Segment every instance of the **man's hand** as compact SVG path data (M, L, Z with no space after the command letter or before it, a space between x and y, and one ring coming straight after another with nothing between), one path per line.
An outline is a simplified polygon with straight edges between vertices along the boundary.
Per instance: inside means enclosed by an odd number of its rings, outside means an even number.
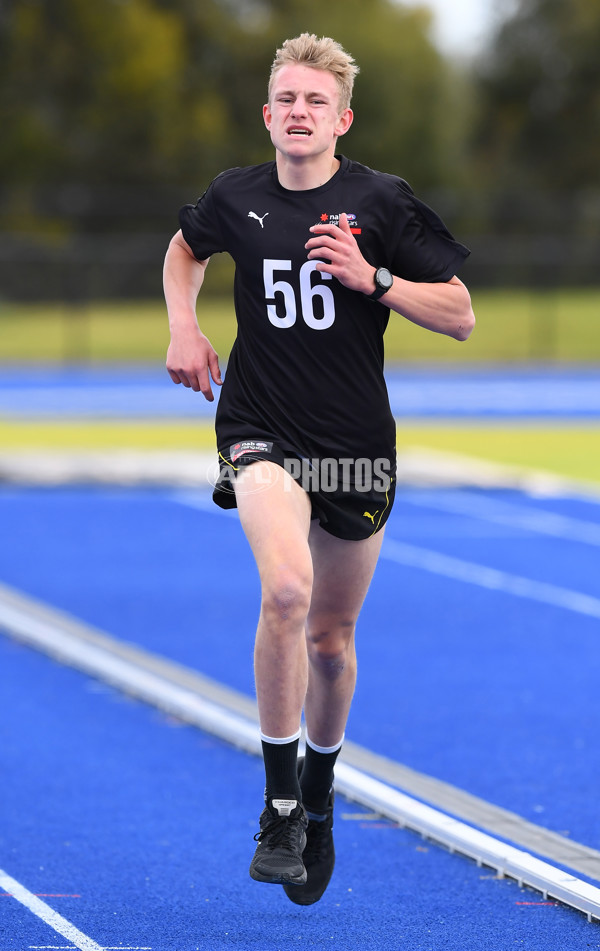
M320 259L316 267L317 271L329 273L350 289L369 295L375 288L374 278L375 268L366 261L350 228L346 214L342 213L339 219L339 225L315 225L309 229L315 235L305 244L309 259ZM323 264L323 258L328 262Z
M221 372L219 367L218 356L208 339L196 326L189 326L185 330L181 329L172 338L168 349L166 367L173 382L202 393L207 400L212 402L214 398L210 382L211 378L218 386L222 384Z

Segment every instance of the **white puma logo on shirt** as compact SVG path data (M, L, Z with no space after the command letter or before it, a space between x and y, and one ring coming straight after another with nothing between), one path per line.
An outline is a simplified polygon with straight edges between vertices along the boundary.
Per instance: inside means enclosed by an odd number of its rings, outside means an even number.
M264 219L269 213L265 213L262 217L260 217L255 213L251 210L248 214L248 217L256 219L256 220L260 223L261 229L265 227L263 223Z

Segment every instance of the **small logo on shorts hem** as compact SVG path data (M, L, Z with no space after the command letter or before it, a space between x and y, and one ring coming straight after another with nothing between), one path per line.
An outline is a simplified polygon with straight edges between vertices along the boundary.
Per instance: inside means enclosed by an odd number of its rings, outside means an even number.
M274 443L260 440L246 440L234 444L230 449L230 458L232 463L236 462L241 456L247 453L271 453Z

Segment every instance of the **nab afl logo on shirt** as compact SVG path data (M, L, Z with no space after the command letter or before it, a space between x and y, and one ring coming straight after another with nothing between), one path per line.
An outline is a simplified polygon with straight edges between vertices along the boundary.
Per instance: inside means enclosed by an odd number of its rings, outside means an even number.
M270 453L272 450L273 443L261 440L247 440L237 443L230 448L230 457L232 464L245 453Z
M330 224L339 225L340 213L334 214L322 213L317 224ZM361 234L362 230L358 225L356 214L346 212L346 215L350 228L352 234Z

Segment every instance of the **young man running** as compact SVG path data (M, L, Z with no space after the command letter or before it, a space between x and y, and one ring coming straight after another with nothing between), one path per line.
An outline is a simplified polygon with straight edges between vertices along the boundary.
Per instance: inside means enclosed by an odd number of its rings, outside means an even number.
M452 238L437 215L415 197L403 179L371 170L336 153L336 143L353 122L350 100L357 68L352 58L332 39L306 34L284 43L273 63L264 120L275 149L275 162L227 171L216 178L199 201L180 210L181 229L171 241L165 263L164 284L172 334L166 364L172 380L214 399L210 381L222 385L217 355L197 325L196 303L210 255L228 250L236 264L234 295L238 327L215 420L221 472L213 497L222 508L236 507L258 567L263 597L255 644L255 676L266 777L265 804L250 874L257 881L282 884L291 901L310 905L322 896L333 872L333 775L356 682L355 625L376 564L395 489L395 429L383 376L383 337L390 309L424 328L465 341L475 324L468 292L455 273L469 252ZM302 710L306 720L306 755L297 762Z

